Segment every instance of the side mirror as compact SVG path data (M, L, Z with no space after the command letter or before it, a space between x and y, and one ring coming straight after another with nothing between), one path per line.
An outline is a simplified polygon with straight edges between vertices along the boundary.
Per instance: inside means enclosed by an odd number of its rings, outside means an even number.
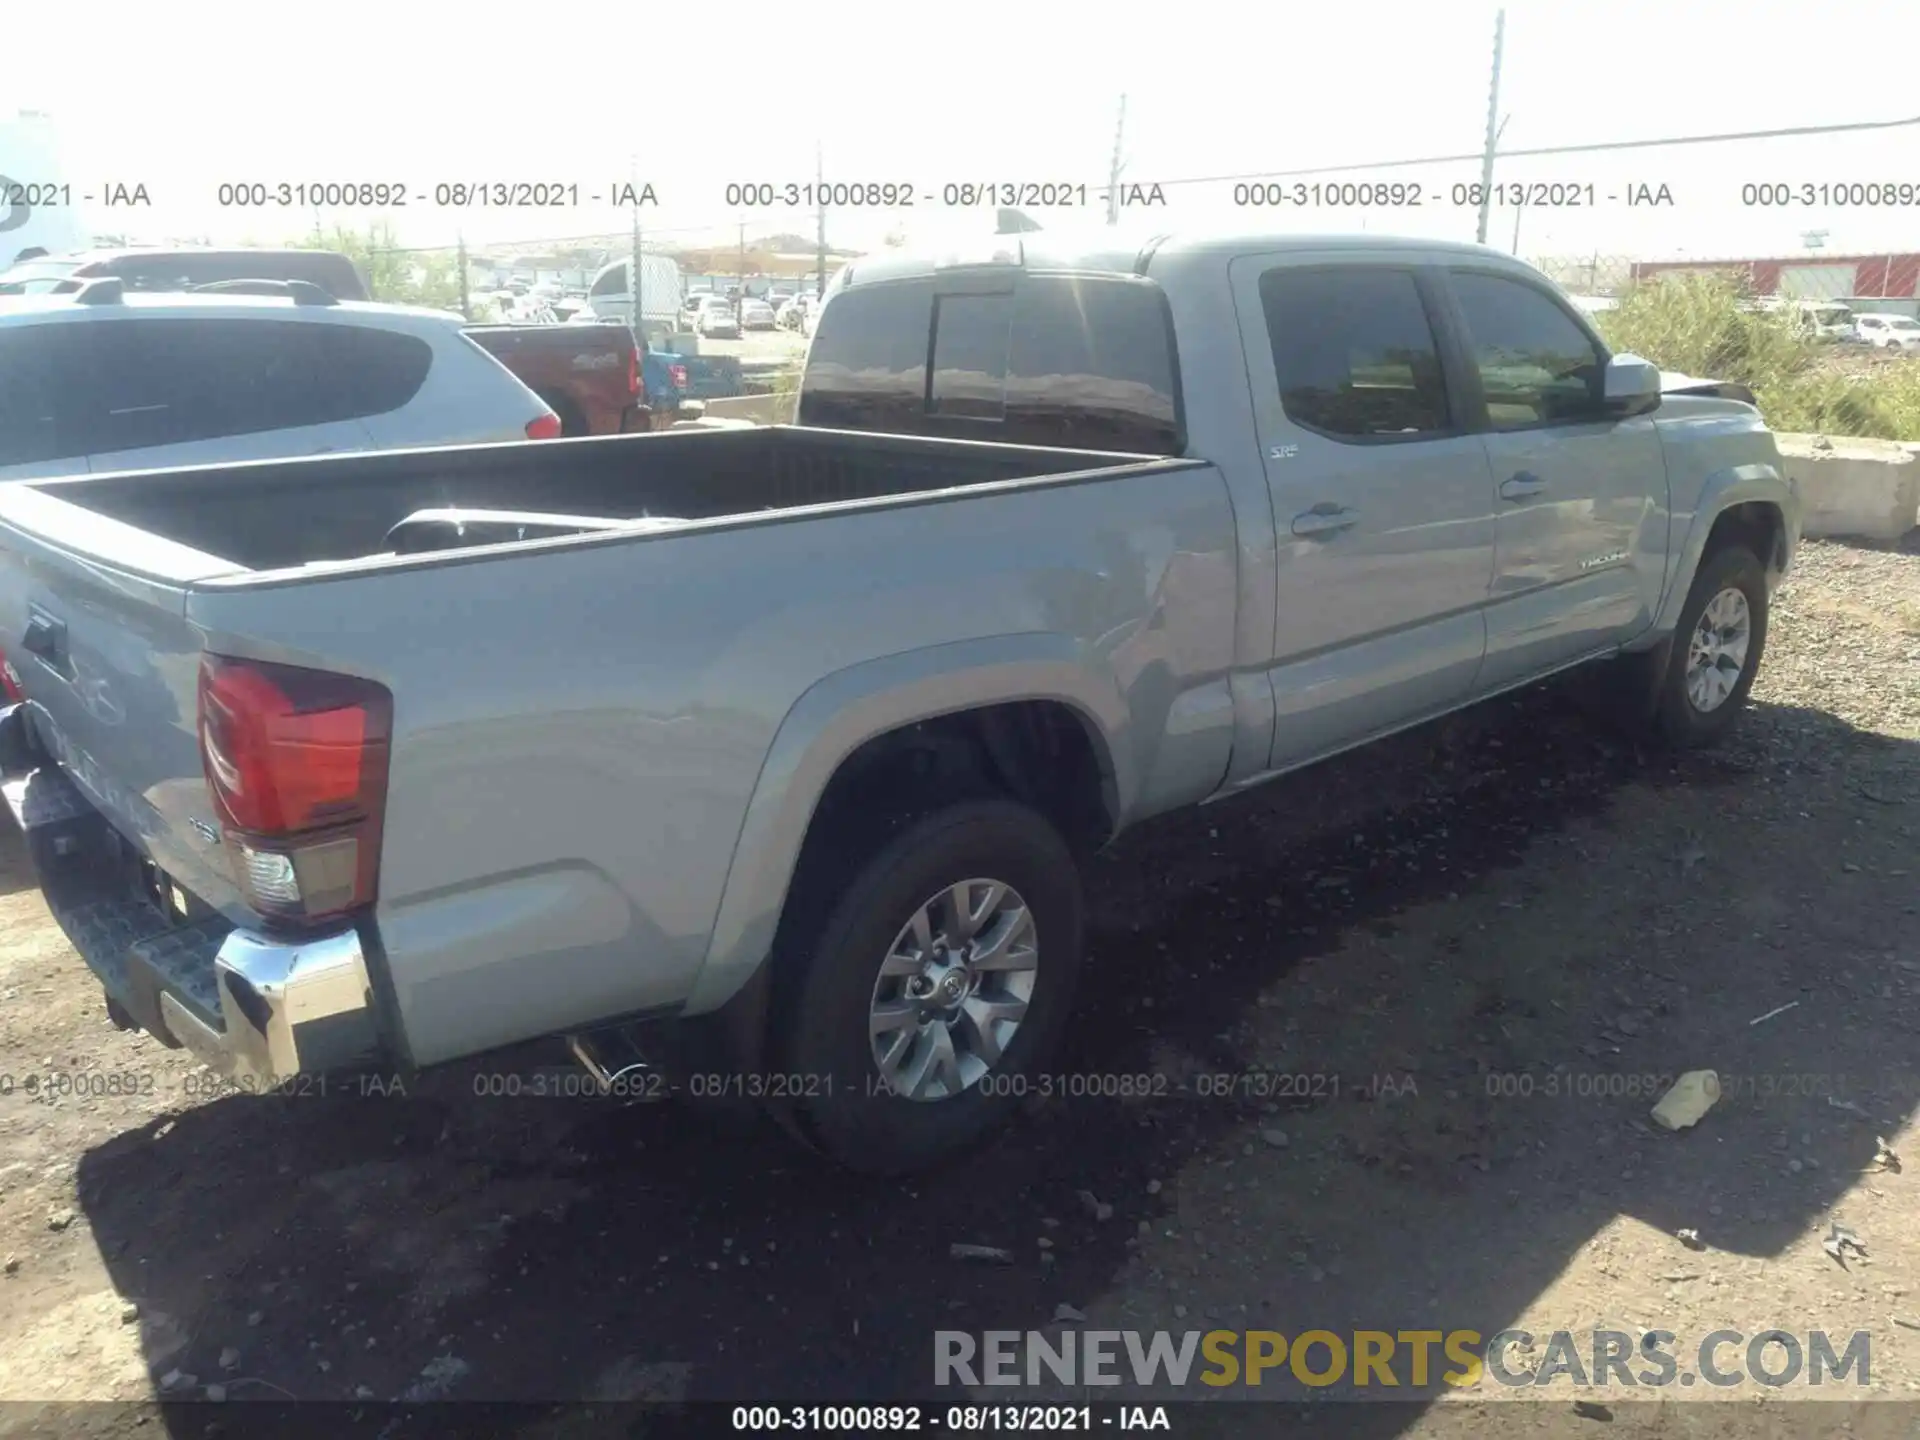
M1621 354L1613 357L1606 366L1603 383L1603 409L1608 418L1627 418L1652 412L1660 406L1662 395L1661 372L1657 366L1635 355Z

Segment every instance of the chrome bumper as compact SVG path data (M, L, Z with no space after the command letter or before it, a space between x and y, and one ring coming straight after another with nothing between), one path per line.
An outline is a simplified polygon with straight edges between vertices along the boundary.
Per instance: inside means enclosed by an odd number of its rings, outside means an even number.
M274 939L236 928L215 914L187 924L170 920L129 878L132 849L65 775L33 750L18 706L0 709L0 796L19 824L49 909L74 948L103 985L116 1023L145 1030L170 1047L185 1048L247 1089L267 1088L300 1075L377 1066L384 1050L360 935L352 929L313 938Z
M159 1016L167 1032L211 1067L250 1088L267 1088L303 1074L320 1074L374 1063L380 1048L365 960L358 935L351 931L314 940L276 941L235 930L222 943L213 961L221 1024L216 1027L181 998L164 988L157 992Z

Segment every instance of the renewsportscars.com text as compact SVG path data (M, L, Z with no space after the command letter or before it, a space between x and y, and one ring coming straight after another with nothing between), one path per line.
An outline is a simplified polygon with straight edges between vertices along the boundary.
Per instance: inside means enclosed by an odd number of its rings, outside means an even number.
M1273 1330L1156 1332L1106 1330L935 1332L935 1384L946 1386L1156 1386L1259 1387L1264 1384L1354 1388L1373 1392L1445 1386L1658 1388L1870 1384L1871 1336L1858 1330L1838 1345L1824 1331L1714 1331L1686 1346L1672 1332L1651 1329L1638 1338L1622 1330L1558 1331L1542 1336L1514 1328L1484 1338L1477 1330L1306 1331L1290 1336Z

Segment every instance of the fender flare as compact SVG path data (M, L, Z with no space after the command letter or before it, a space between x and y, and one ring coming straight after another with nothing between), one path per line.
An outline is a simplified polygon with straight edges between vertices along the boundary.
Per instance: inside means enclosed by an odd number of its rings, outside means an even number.
M1703 557L1707 540L1720 515L1734 505L1756 501L1778 506L1786 526L1787 542L1790 549L1798 534L1798 492L1777 464L1758 462L1734 466L1710 474L1704 483L1667 584L1652 633L1663 636L1672 634ZM1772 557L1761 556L1762 563L1771 565Z
M1129 713L1115 675L1090 662L1082 643L1059 634L1033 633L957 642L873 659L833 672L807 689L791 706L774 735L743 817L703 963L682 1012L693 1017L725 1005L752 977L770 952L796 863L817 806L839 766L866 741L906 725L988 705L1030 700L1061 702L1077 712L1101 751L1116 817L1128 815L1138 793L1139 778L1127 739Z

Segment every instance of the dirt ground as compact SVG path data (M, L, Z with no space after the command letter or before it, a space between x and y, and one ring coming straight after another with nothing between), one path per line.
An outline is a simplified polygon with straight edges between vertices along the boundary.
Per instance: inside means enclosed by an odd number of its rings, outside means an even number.
M1810 543L1780 596L1751 715L1727 747L1680 761L1636 751L1552 690L1530 692L1127 838L1089 875L1090 955L1067 1073L1164 1080L1163 1096L1037 1102L1005 1140L959 1167L907 1184L858 1181L823 1168L748 1109L692 1099L647 1106L476 1097L488 1073L561 1061L544 1050L420 1078L398 1093L207 1098L212 1081L182 1054L110 1028L96 987L46 915L11 825L0 831L0 1255L0 1433L207 1434L208 1406L152 1410L72 1402L224 1396L225 1433L238 1433L242 1401L677 1399L784 1401L966 1398L932 1387L935 1330L1047 1329L1066 1305L1092 1328L1146 1329L1670 1330L1682 1360L1712 1330L1870 1333L1870 1385L1828 1389L1911 1433L1920 1381L1920 1146L1912 1126L1920 1095L1920 544L1887 550ZM1737 1401L1740 1435L1815 1415L1805 1387L1665 1390L1658 1409L1560 1384L1529 1390L1432 1386L1405 1406L1290 1407L1322 1433L1517 1435L1545 1420L1667 1436ZM1722 1074L1723 1097L1695 1129L1668 1134L1647 1118L1663 1078L1705 1066ZM952 1259L954 1241L1004 1248L1008 1264ZM1825 1253L1836 1221L1866 1250ZM1218 1075L1308 1077L1241 1083L1223 1098Z

